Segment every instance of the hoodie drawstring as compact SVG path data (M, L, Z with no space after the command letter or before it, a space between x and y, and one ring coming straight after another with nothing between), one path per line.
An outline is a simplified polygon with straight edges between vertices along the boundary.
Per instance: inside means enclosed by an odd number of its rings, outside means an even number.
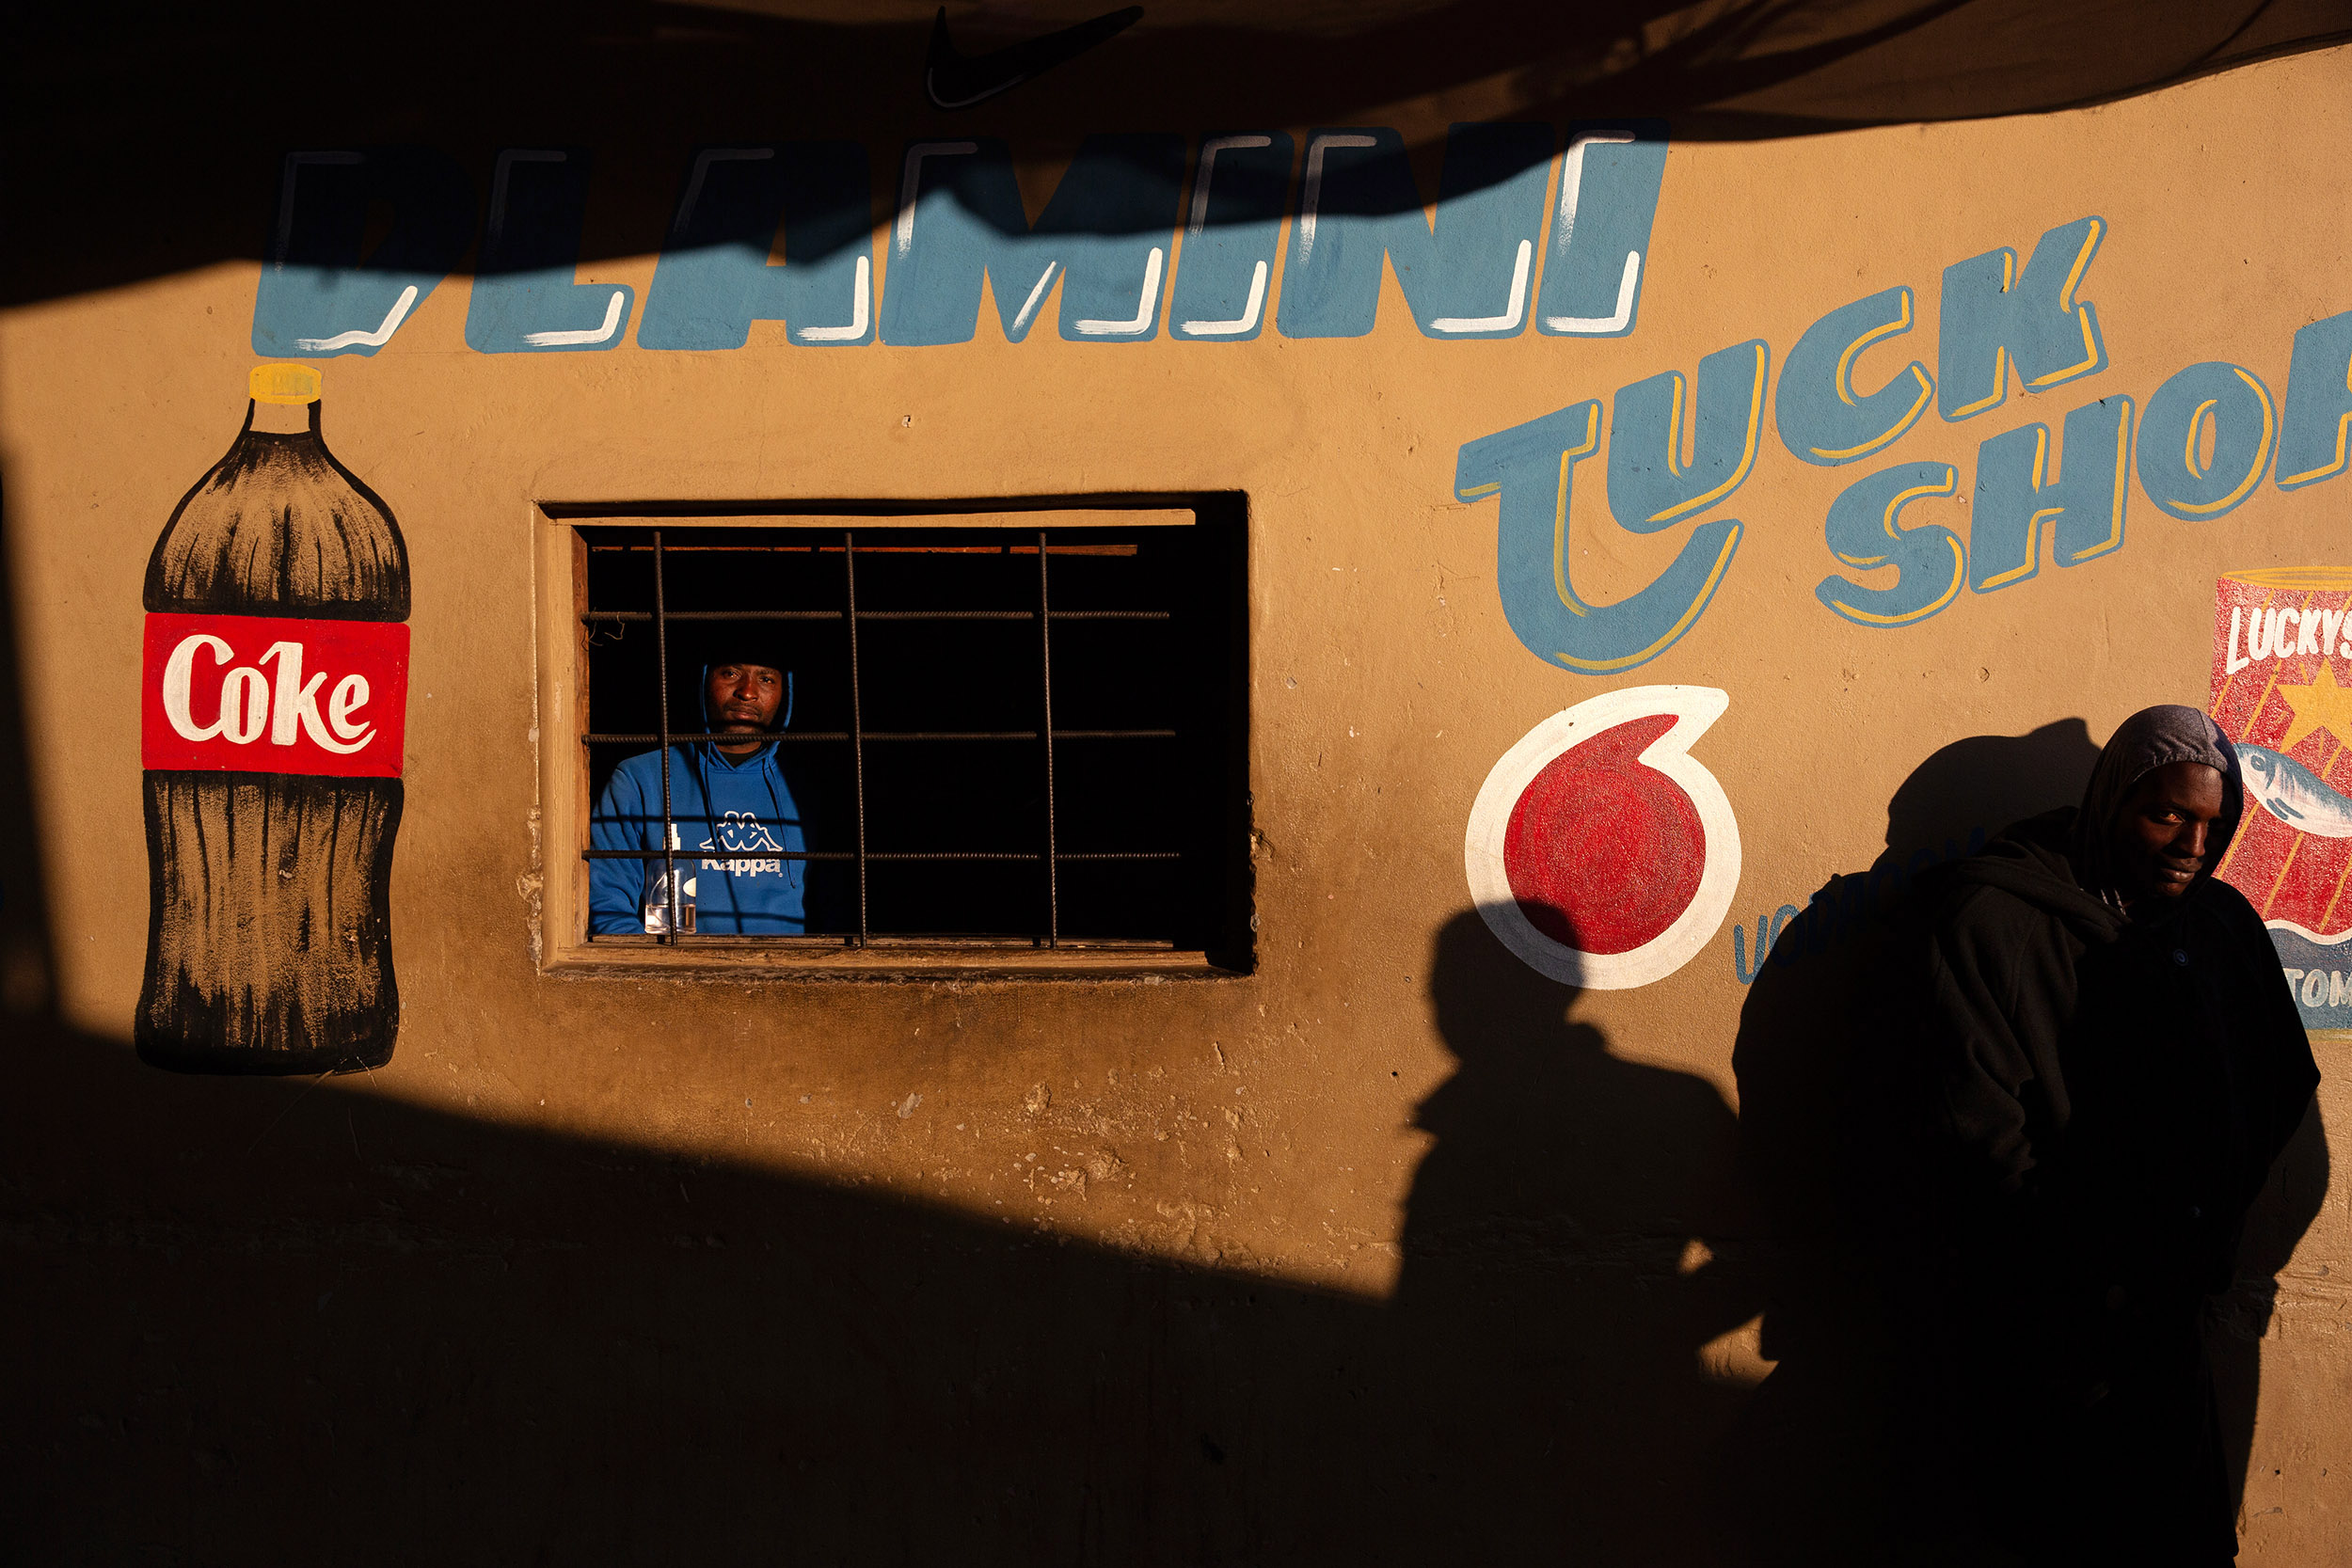
M706 847L724 847L719 830L708 766L716 743L706 740L689 748L701 789L707 830ZM782 832L788 792L776 761L780 741L766 741L760 754L762 780L769 792L770 812L768 818ZM784 671L786 690L776 728L779 732L789 728L794 705L795 688L793 672ZM701 665L697 696L706 732L713 729L707 704L710 665ZM781 862L787 886L800 886L802 863L787 859ZM733 863L722 863L731 878Z

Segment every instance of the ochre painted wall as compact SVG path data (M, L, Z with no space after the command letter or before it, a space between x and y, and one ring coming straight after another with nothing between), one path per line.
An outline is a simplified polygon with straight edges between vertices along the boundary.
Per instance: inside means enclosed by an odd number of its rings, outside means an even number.
M46 950L12 954L9 993L37 1088L9 1173L33 1268L8 1288L33 1321L19 1516L52 1539L292 1543L343 1522L398 1544L470 1537L483 1558L803 1542L874 1560L955 1550L941 1498L1050 1560L1273 1560L1359 1529L1436 1547L1482 1503L1447 1454L1514 1488L1489 1517L1621 1544L1617 1560L1708 1561L1685 1505L1723 1492L1721 1445L1763 1360L1753 1213L1731 1170L1741 930L1887 849L1889 800L1941 748L1981 736L1993 811L2062 803L2118 720L2149 703L2205 701L2217 578L2243 568L2346 565L2350 475L2283 492L2267 479L2226 516L2179 520L2133 487L2122 547L1887 630L1841 620L1819 601L1830 503L1863 474L1899 461L1954 464L1961 493L1905 514L1965 532L1979 443L2116 393L2137 406L2192 362L2233 361L2283 399L2296 331L2352 308L2343 195L2352 53L2285 58L2091 110L1739 143L1672 141L1630 336L1440 341L1414 329L1393 273L1364 338L1007 343L989 306L968 344L803 349L770 322L734 352L654 352L628 341L654 278L653 243L585 261L577 280L634 290L631 327L610 353L484 355L466 344L467 277L442 283L376 355L324 359L326 437L400 517L416 584L403 821L391 887L403 1015L389 1066L316 1085L174 1079L133 1064L127 1040L147 937L137 731L141 571L164 518L235 433L253 351L257 262L237 260L0 313L8 578L33 826ZM1107 492L1246 492L1257 969L1228 978L736 982L550 974L535 961L540 882L578 847L541 842L540 504L1017 496ZM1546 664L1515 636L1498 600L1496 501L1454 499L1464 444L1759 338L1776 376L1805 328L1849 300L1907 284L1918 321L1861 361L1867 386L1935 356L1944 268L2092 214L2106 232L2084 278L2107 368L1957 424L1931 410L1880 456L1839 469L1799 463L1764 418L1754 471L1720 508L1745 530L1723 584L1687 634L1640 669L1597 678ZM1654 683L1719 689L1729 705L1692 748L1736 814L1742 863L1726 920L1670 975L1628 990L1570 991L1506 956L1470 911L1463 833L1487 770L1540 720L1613 689ZM2352 1349L2343 1311L2352 1226L2338 1180L2293 1250L2261 1338L2243 1560L2316 1566L2352 1554ZM1613 601L1656 578L1691 525L1640 537L1609 521L1598 453L1580 467L1567 543L1579 592ZM675 194L669 164L617 156L591 188L599 211L660 212ZM2352 1128L2344 1044L2320 1036L2324 1123ZM883 230L902 131L866 125ZM1971 828L1966 781L1921 819L1935 837ZM2280 1183L2314 1202L2327 1164L2305 1141ZM111 1522L85 1508L111 1474L137 1494ZM1028 169L1032 215L1057 173Z

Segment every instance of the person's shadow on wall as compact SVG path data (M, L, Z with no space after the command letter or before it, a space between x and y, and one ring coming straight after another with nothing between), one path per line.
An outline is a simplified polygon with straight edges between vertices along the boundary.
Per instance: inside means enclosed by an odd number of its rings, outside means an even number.
M1502 946L1474 910L1452 917L1435 938L1429 990L1439 1032L1461 1066L1419 1106L1415 1125L1437 1139L1413 1180L1402 1232L1403 1269L1386 1318L1398 1369L1391 1401L1406 1462L1391 1471L1396 1492L1374 1517L1413 1513L1416 1539L1449 1540L1458 1561L1531 1561L1549 1555L1614 1564L1715 1561L1704 1523L1705 1460L1747 1397L1748 1385L1708 1369L1702 1348L1756 1316L1761 1299L1748 1269L1733 1110L1704 1077L1613 1056L1600 1029L1569 1017L1581 993L1534 973ZM1448 1510L1450 1527L1432 1532L1432 1512Z
M2067 719L2018 736L1973 736L1937 751L1914 770L1889 802L1884 849L1867 869L1832 877L1780 930L1768 960L1759 953L1735 1045L1742 1169L1766 1215L1764 1354L1776 1362L1728 1446L1719 1485L1756 1562L1881 1568L1884 1563L1940 1561L1937 1544L1967 1535L1968 1520L1919 1517L1916 1469L1933 1462L1936 1434L1923 1429L1929 1378L1914 1331L1928 1304L1915 1298L1928 1274L1915 1248L1924 1197L1911 1179L1914 1126L1904 1119L1908 1007L1897 942L1912 883L1925 869L1973 851L2012 821L2079 800L2098 753L2081 719ZM2242 1494L2259 1383L2259 1338L2267 1322L2278 1273L2316 1214L2327 1186L2328 1152L2315 1103L2249 1218L2236 1285L2212 1312L2207 1337L2233 1493Z

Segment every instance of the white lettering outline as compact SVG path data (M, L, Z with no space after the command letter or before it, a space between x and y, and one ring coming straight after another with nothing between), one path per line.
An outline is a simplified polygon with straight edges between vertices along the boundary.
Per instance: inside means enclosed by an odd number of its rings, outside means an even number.
M1332 148L1352 149L1370 148L1377 145L1376 138L1366 135L1334 134L1311 138L1306 160L1304 185L1298 219L1298 242L1296 261L1303 266L1310 259L1315 239L1319 218L1319 204L1326 150Z
M1230 149L1254 149L1271 146L1270 135L1252 135L1214 137L1204 142L1199 161L1194 193L1185 237L1188 245L1204 233L1215 161L1218 152ZM1245 309L1239 317L1224 320L1184 320L1178 330L1190 337L1218 337L1247 334L1258 325L1269 275L1268 263L1262 259L1254 263L1251 285Z
M1013 330L1016 334L1024 333L1032 316L1059 266L1058 261L1049 261L1037 282L1032 288L1014 321Z
M1495 331L1516 331L1522 324L1532 260L1532 241L1520 240L1518 245L1507 307L1502 314L1483 317L1440 317L1429 323L1431 330L1452 334Z
M870 319L870 259L861 254L855 261L851 321L844 325L801 328L799 334L803 342L853 341L863 338L867 330Z
M356 673L342 678L330 697L326 718L328 724L340 737L363 744L372 735L371 727L364 723L355 725L347 721L351 713L368 703L372 694L371 685L365 675Z
M1226 320L1184 320L1180 328L1185 335L1197 337L1218 337L1244 334L1257 327L1265 294L1269 274L1268 263L1262 260L1255 261L1250 290L1242 316Z
M278 673L272 721L272 743L285 747L294 744L296 725L314 743L329 752L345 755L359 752L374 737L373 727L358 739L345 743L331 736L316 707L316 694L326 678L325 672L312 674L306 683L303 679L304 645L298 641L281 641L274 643L256 660L257 664L278 660Z
M916 143L909 148L904 159L900 202L895 229L896 254L904 256L912 245L922 164L928 157L974 154L977 150L977 141L963 140Z
M1074 325L1080 334L1091 337L1120 335L1132 336L1149 331L1154 321L1162 278L1165 253L1161 247L1153 246L1149 254L1136 316L1125 320L1080 319Z
M166 716L175 732L188 741L201 742L222 735L226 717L217 717L209 726L199 726L194 721L190 708L194 659L199 646L209 645L215 652L214 662L216 667L228 664L234 654L228 642L210 634L197 633L184 638L175 648L166 662L161 682L161 695Z
M1565 258L1570 245L1580 207L1585 151L1592 145L1632 145L1637 138L1622 133L1595 133L1574 138L1564 155L1554 257ZM1642 253L1629 249L1623 270L1613 315L1598 318L1554 316L1544 318L1544 326L1552 333L1566 335L1604 335L1620 332L1629 324L1638 290Z
M270 700L269 682L256 667L241 666L230 671L224 678L221 696L220 737L233 744L246 745L258 738L269 721ZM241 708L244 724L232 723L231 717ZM241 697L236 694L242 687L245 694Z
M525 333L524 341L533 347L549 347L585 345L606 341L614 336L620 325L627 296L626 291L615 289L610 297L603 321L597 328L548 330Z

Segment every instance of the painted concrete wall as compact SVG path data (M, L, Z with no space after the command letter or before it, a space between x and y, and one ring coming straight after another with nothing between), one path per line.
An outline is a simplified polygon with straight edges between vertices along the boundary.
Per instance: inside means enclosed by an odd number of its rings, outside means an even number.
M500 330L595 330L597 299L628 304L612 340L563 353L484 352L483 283L457 267L366 353L266 348L265 264L240 261L21 306L0 316L9 602L40 885L18 888L8 992L34 1095L9 1174L31 1268L9 1287L50 1338L24 1377L29 1528L92 1542L302 1540L361 1509L396 1544L468 1530L483 1553L664 1542L935 1560L966 1527L1056 1560L1267 1560L1345 1542L1613 1541L1619 1561L1710 1561L1697 1503L1737 1493L1739 1412L1764 1374L1754 1214L1733 1169L1733 1046L1762 927L1841 874L2070 799L2115 721L2152 702L2207 702L2220 578L2249 569L2344 566L2345 348L2297 334L2352 309L2340 195L2350 55L2274 61L2093 110L1744 143L1672 140L1624 336L1540 329L1566 137L1525 177L1534 257L1511 326L1441 336L1390 269L1362 336L1306 336L1295 172L1259 331L1211 342L1176 330L1198 235L1170 227L1149 341L1006 340L993 293L968 342L891 341L906 127L879 118L791 129L862 140L870 164L872 331L816 347L764 321L734 350L645 346L686 166L617 138L583 186L588 261ZM542 503L1214 491L1248 496L1255 973L1221 978L741 982L548 973L541 890L578 847L546 839ZM388 1066L315 1085L176 1079L134 1065L127 1043L148 933L139 800L140 572L165 517L236 432L250 366L288 356L321 364L328 443L399 515L415 578L403 824L391 883L403 1012ZM1723 694L1688 750L1736 820L1737 880L1643 983L1578 991L1509 953L1474 911L1464 843L1488 775L1530 731L1574 705L1647 685ZM2317 1565L2352 1551L2344 1194L2308 1138L2279 1179L2287 1258L2260 1342L2244 1560ZM2010 347L2017 367L2073 371L2048 324L2094 310L2097 363L1957 420L1942 402L1853 462L1802 461L1782 432L1822 404L1819 323L1851 303L1908 289L1910 323L1853 360L1861 393L1921 368L1951 401L1973 372L1939 306L2003 246L2032 291L2059 253L2067 281ZM1740 524L1710 598L1612 632L1586 673L1541 641L1581 631L1543 570L1497 561L1529 467L1491 483L1470 446L1590 400L1597 450L1575 467L1559 567L1588 609L1640 594L1712 524ZM2137 433L2119 514L2079 505L2007 584L1952 578L1955 542L1993 574L1984 446L2042 423L2071 483L2106 429ZM1613 517L1605 483L1627 389L1671 372L1697 383L1696 442L1733 442L1737 483L1643 533ZM1844 562L1907 487L1902 575ZM2352 1127L2339 1039L2319 1035L2325 1124ZM1034 218L1075 137L1018 153ZM1422 104L1415 170L1435 197L1446 117ZM2236 461L2252 482L2214 507L2196 469ZM2214 457L2175 449L2205 401L2221 422ZM277 165L235 199L282 211ZM111 1513L91 1502L109 1474L138 1493Z

